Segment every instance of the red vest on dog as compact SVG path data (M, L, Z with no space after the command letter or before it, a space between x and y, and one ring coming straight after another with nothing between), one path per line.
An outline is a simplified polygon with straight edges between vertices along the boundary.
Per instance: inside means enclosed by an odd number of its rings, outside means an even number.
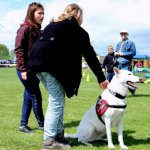
M105 124L101 117L105 112L108 108L108 104L107 101L100 98L99 98L96 104L96 112L99 119L100 119L103 124Z
M96 111L99 117L100 116L101 117L108 108L108 104L106 100L100 99L99 99L96 104Z
M105 112L108 108L109 107L110 108L125 109L127 105L109 105L108 102L100 97L99 97L96 104L96 107L95 107L98 118L100 119L103 124L105 124L105 123L102 119L101 117Z

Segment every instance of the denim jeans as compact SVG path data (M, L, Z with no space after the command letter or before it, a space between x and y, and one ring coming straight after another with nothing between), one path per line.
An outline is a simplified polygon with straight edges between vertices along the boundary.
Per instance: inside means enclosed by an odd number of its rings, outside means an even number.
M17 70L17 74L20 80L21 81L25 88L24 93L24 99L22 107L22 115L21 119L20 126L26 126L28 123L29 117L32 109L33 107L33 111L38 122L39 127L43 127L44 125L44 118L42 106L42 98L39 86L39 81L37 77L35 76L37 75L34 75L30 76L32 75L27 76L27 80L23 80L21 75L21 71Z
M107 72L107 80L110 82L112 79L114 75L114 72Z
M131 71L131 62L124 64L119 63L118 68L123 70L127 70Z
M40 72L42 73L37 73L37 76L43 84L47 91L49 96L48 101L48 105L46 114L45 118L44 127L44 140L46 140L50 138L55 138L55 137L58 133L62 133L64 131L63 120L64 113L65 99L65 92L63 87L50 73L46 72Z

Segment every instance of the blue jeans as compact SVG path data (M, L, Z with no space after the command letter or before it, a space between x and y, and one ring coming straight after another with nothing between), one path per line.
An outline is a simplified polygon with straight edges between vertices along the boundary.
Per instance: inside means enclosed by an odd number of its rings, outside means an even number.
M44 127L44 140L46 140L50 138L55 138L57 134L62 133L64 131L63 120L64 113L65 99L65 92L63 86L50 74L46 72L40 72L42 73L37 73L37 76L43 84L47 91L49 96L48 101L48 105L46 114L45 118Z
M26 126L28 123L29 117L32 109L33 107L33 111L38 122L39 127L43 127L44 125L44 118L42 106L42 98L39 86L39 81L37 77L35 76L37 75L29 75L27 76L27 80L23 80L21 75L21 71L17 70L17 74L20 80L24 86L25 87L24 94L24 101L22 107L22 115L21 119L20 126Z
M121 71L121 68L123 70L127 70L131 71L131 62L124 64L119 63L118 67Z
M114 75L114 72L107 72L107 80L110 82L112 79Z

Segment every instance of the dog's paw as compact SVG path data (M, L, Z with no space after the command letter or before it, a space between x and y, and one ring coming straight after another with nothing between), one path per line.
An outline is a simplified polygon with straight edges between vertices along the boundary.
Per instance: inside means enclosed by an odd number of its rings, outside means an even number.
M125 145L120 145L121 149L126 149L127 150L129 148Z
M116 147L112 144L110 144L108 145L109 149L114 149Z

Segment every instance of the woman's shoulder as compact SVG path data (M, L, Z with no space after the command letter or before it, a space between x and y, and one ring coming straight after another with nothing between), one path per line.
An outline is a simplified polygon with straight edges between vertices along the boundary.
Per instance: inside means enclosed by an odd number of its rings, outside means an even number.
M27 24L26 23L22 23L24 24L21 24L18 30L18 32L26 33L30 32L31 27Z

